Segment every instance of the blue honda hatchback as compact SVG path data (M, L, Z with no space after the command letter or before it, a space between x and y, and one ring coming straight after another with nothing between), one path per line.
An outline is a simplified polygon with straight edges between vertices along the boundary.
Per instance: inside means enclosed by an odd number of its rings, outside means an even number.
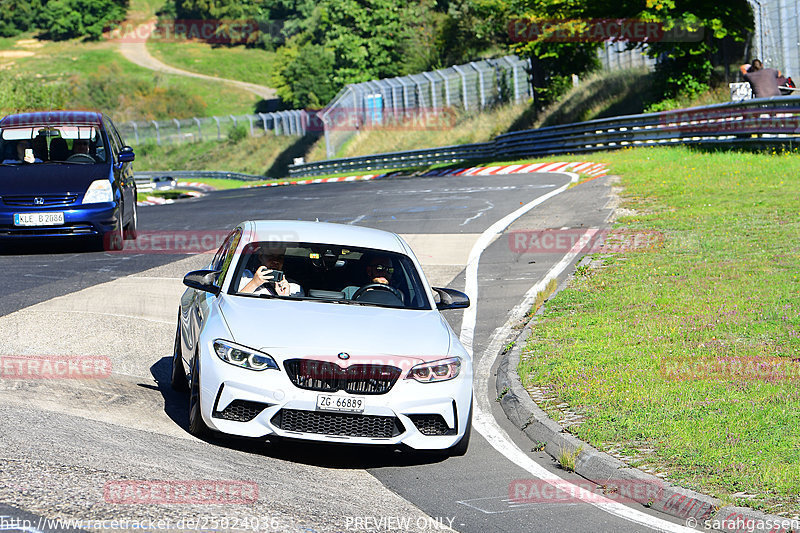
M79 111L53 111L9 115L0 120L0 239L59 237L71 238L82 237L94 238L107 249L121 249L123 238L135 239L137 232L136 188L132 168L135 153L123 141L112 121L102 113Z

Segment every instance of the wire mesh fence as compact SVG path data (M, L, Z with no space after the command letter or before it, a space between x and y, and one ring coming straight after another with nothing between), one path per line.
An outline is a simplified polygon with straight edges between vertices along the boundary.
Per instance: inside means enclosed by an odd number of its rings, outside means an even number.
M405 125L410 128L421 127L442 127L451 121L455 113L476 111L505 102L518 102L530 98L529 61L515 56L509 56L498 59L491 59L408 76L377 80L347 85L316 117L316 127L321 127L325 135L327 158L333 158L344 144L364 127L393 125Z
M189 118L153 121L132 121L118 123L118 128L127 141L133 145L149 142L154 142L159 145L210 140L226 140L234 130L243 129L245 134L250 136L271 135L282 135L301 136L306 133L313 114L303 110L293 110L268 113Z

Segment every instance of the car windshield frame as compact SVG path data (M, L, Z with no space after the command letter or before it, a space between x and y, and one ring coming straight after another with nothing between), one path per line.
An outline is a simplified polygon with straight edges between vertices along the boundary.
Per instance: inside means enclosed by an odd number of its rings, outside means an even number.
M19 166L35 164L73 164L92 165L108 163L111 157L107 138L101 124L68 124L42 124L16 125L0 129L0 162L5 166ZM80 141L88 141L87 153L78 153L75 144ZM21 160L16 146L21 142L26 142L26 152ZM64 141L55 141L62 146L54 148L52 142L60 138Z
M429 310L433 309L423 277L412 259L406 255L380 249L314 242L255 241L246 244L238 256L228 284L226 293L233 296L298 301L309 301L341 305L355 305L407 310ZM283 272L289 282L298 285L303 289L301 294L289 296L270 294L262 290L261 294L240 292L245 283L242 278L247 269L246 280L262 265L258 255L261 249L285 249ZM365 292L385 293L383 298L364 298L362 294L357 301L352 298L358 288L368 285L367 265L376 258L383 258L391 261L390 285L402 295L402 300L397 299L393 291L379 289Z

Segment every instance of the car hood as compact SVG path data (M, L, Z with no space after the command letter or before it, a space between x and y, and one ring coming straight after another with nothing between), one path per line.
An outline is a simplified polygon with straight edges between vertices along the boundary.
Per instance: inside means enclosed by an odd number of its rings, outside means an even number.
M296 356L322 356L326 358L345 352L355 359L372 356L390 356L409 357L426 361L447 357L450 347L450 328L438 310L424 311L306 301L293 301L224 295L221 299L220 310L235 342L283 357Z
M84 194L92 181L109 177L109 164L83 164L35 163L10 166L0 166L0 195L15 195L61 193Z

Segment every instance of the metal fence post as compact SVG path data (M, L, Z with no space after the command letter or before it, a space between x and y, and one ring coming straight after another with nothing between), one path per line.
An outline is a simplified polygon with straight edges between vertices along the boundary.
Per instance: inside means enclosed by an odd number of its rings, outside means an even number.
M159 145L159 147L161 143L160 138L160 133L158 123L154 120L150 122L152 122L155 128L156 132L156 137L157 145Z
M407 86L403 77L397 79L399 83L400 83L402 87L403 97L403 101L404 113L407 118L408 114L408 109L409 107Z
M217 140L220 141L221 139L221 132L220 121L218 117L215 116L211 117L215 120L217 127Z
M262 121L262 125L264 130L265 135L268 131L267 126L267 121L266 114L260 113L258 113L258 114Z
M475 61L468 64L478 73L480 102L481 108L482 109L486 107L486 101L484 83L483 71L476 66Z
M254 136L254 130L253 119L253 115L247 115L248 121L249 119L250 131L250 135L251 137Z
M139 140L138 129L136 123L133 121L129 122L132 126L134 131L134 135L136 144L139 144Z
M198 117L193 117L194 122L197 124L198 130L198 137L201 141L203 137L201 123Z
M423 76L430 81L431 85L431 107L435 113L436 106L437 108L436 87L435 80L431 74L427 72L422 72Z
M237 120L235 116L233 115L229 115L233 123L233 128L235 129L237 126Z
M181 130L180 123L178 119L173 118L173 122L176 124L178 140L180 143Z
M466 75L463 71L459 66L454 65L453 68L460 76L462 81L462 99L465 112L468 110L468 99L467 88Z

